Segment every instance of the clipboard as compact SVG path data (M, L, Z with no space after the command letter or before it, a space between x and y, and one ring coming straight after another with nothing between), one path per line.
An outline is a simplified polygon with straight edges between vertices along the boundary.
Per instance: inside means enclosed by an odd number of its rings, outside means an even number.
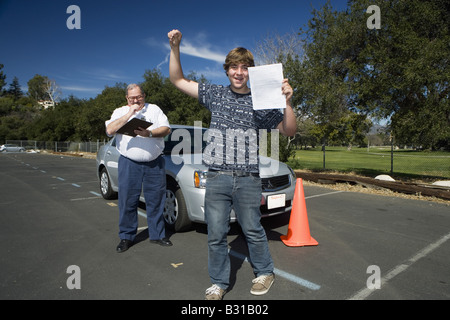
M136 131L139 127L143 128L147 128L149 127L154 123L146 121L142 119L137 118L133 118L124 125L118 130L115 132L118 133L123 134L135 137L137 136L134 132L135 129Z

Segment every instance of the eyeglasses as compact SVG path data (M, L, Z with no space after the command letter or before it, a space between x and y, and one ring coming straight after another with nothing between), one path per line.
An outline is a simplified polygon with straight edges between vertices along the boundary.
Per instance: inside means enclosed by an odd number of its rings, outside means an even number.
M144 98L144 97L143 95L139 95L137 96L131 97L127 97L127 98L129 101L140 100Z

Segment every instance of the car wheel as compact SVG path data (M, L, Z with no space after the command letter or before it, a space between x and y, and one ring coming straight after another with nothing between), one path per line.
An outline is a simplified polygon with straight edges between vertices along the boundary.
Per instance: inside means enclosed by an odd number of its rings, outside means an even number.
M169 182L169 180L167 184L166 195L166 199L164 211L164 217L166 224L168 228L174 231L179 232L186 231L190 229L192 224L189 218L186 205L184 196L179 186L174 182Z
M101 172L100 173L100 190L103 198L107 200L117 199L117 192L113 191L112 187L111 186L110 179L107 171L106 168L102 168Z

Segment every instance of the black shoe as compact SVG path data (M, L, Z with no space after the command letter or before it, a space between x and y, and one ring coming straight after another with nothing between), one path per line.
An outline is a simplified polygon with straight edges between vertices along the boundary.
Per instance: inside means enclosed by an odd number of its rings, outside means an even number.
M162 245L160 246L171 246L173 245L171 241L167 238L162 238L164 239L154 240L150 240L150 243Z
M122 238L119 244L116 249L117 252L120 253L127 251L132 245L134 243L131 240L123 239Z

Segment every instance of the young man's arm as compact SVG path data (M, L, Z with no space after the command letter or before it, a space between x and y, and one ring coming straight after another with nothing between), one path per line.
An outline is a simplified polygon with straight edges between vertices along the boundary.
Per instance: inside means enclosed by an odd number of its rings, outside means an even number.
M185 78L182 70L180 58L180 46L182 35L179 30L171 30L168 34L171 50L170 54L169 73L170 80L175 87L184 93L194 98L198 99L198 83L194 81L189 80Z
M283 121L278 124L277 128L283 136L294 136L296 132L297 128L296 118L295 114L291 105L291 100L293 93L293 89L289 84L287 79L284 79L282 87L282 91L286 98L286 107L284 113Z

